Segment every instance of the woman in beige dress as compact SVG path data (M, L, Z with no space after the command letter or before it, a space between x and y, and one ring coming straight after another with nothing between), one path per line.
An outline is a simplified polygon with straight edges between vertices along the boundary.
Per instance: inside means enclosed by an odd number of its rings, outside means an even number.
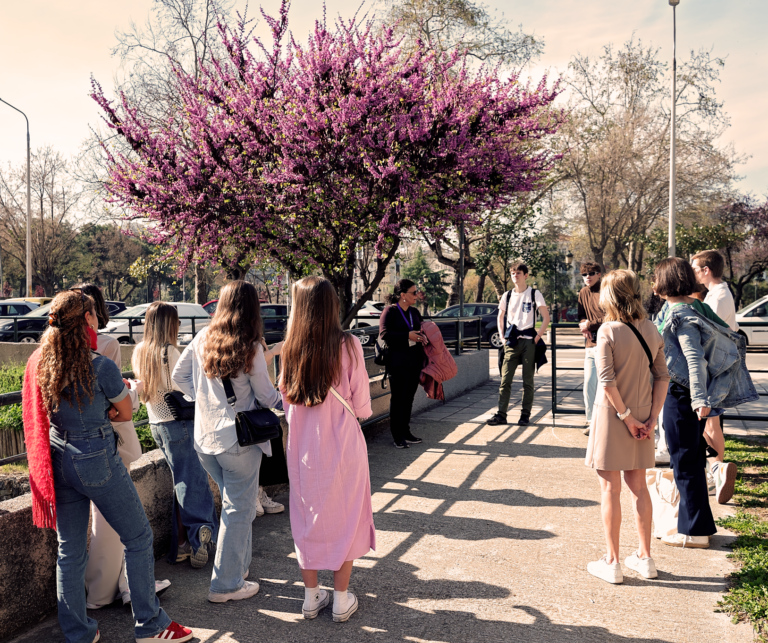
M655 458L653 437L656 423L665 401L669 379L663 349L663 341L654 324L647 318L641 302L639 279L633 271L616 270L603 277L599 304L605 312L604 322L597 335L596 365L599 383L586 457L586 465L597 470L601 486L601 507L608 554L587 565L589 573L610 583L623 583L623 574L619 559L619 548L621 517L621 471L632 495L639 540L638 549L625 560L625 565L646 578L655 578L657 574L650 552L652 512L651 500L646 484L645 469L653 467Z

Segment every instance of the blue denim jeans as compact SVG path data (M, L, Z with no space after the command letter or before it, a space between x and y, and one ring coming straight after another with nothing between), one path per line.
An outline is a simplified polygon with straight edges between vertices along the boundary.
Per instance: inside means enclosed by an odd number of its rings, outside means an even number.
M243 586L243 576L250 567L252 555L252 523L256 516L256 502L258 493L259 475L262 452L258 446L241 447L237 443L225 452L215 455L198 453L202 465L218 485L221 492L222 502L221 520L218 542L210 588L212 593L228 593L236 591Z
M593 408L598 386L598 375L595 360L595 347L586 349L584 365L584 380L583 391L587 422L591 422Z
M194 430L194 421L171 421L157 424L150 424L151 433L169 465L172 474L174 486L174 511L171 517L172 531L172 544L168 559L171 564L175 563L179 541L176 514L177 507L182 523L186 529L188 540L194 551L200 548L199 531L202 526L206 525L212 529L212 542L217 542L218 525L213 496L208 481L208 476L201 463L193 444Z
M75 432L64 431L52 427L50 432L57 518L58 555L57 560L57 596L59 621L67 643L92 643L97 631L97 622L86 614L85 571L87 560L87 535L91 500L110 525L118 534L124 546L129 587L131 594L136 638L151 637L167 628L171 620L161 607L155 592L153 538L152 531L135 487L117 451L116 437L110 423L98 429Z

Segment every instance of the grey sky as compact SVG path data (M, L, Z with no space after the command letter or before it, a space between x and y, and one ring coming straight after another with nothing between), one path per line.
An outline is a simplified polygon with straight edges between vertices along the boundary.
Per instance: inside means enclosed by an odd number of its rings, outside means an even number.
M33 147L49 144L66 155L76 154L91 125L100 119L96 105L88 96L91 73L109 90L118 64L110 55L115 29L126 29L131 19L141 23L148 14L152 0L79 0L67 3L50 0L0 0L0 97L28 113ZM765 43L768 24L768 3L764 0L682 0L678 10L678 56L701 47L714 48L713 54L727 58L718 93L731 117L733 125L724 136L724 142L733 142L738 152L752 156L739 170L745 178L739 184L740 189L762 195L768 194L768 128L765 123L768 101L768 48ZM489 0L487 4L546 40L545 54L531 73L537 78L546 70L563 71L574 52L596 56L608 42L619 45L634 35L645 43L660 46L665 59L671 56L671 9L666 0L622 0L611 2L592 0L542 0L518 2L507 0ZM21 163L25 158L24 118L0 103L0 163ZM322 14L320 0L294 0L290 15L292 31L301 39ZM358 5L358 1L327 0L328 15L350 15ZM275 13L280 0L263 0L263 7ZM255 13L259 1L251 1L251 13ZM237 0L237 6L245 6L244 0Z

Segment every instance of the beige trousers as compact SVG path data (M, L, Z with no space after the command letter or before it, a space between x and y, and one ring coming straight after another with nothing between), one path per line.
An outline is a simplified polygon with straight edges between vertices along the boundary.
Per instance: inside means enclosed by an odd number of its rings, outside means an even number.
M91 503L92 515L91 538L85 577L87 595L86 602L98 606L111 604L121 593L128 590L127 578L124 569L124 547L118 535L110 526L95 505ZM125 466L129 469L131 463L141 457L141 448L133 422L112 423L114 431L120 436L118 451ZM134 391L128 391L134 401L134 411L138 405L138 400Z

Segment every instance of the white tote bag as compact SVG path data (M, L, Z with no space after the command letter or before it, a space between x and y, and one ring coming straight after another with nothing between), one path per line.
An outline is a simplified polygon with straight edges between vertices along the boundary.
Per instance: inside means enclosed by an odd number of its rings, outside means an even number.
M652 500L653 516L653 536L657 538L676 534L678 529L678 518L680 495L675 482L673 470L668 468L662 469L653 468L646 471L646 482Z

